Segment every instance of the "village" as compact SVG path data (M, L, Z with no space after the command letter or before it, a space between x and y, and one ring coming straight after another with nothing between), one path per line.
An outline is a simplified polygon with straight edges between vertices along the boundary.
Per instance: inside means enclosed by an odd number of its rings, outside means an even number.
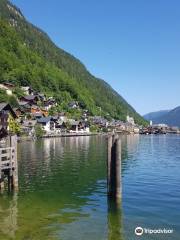
M45 137L81 135L89 135L97 133L117 131L127 133L133 133L137 134L140 130L139 126L135 124L134 119L131 117L127 116L127 121L123 122L119 120L112 119L108 120L101 116L91 116L87 109L82 109L80 105L77 101L73 101L68 103L68 107L70 112L75 112L79 111L80 113L79 117L71 115L67 112L58 112L56 108L58 104L53 97L48 97L41 93L34 90L29 86L21 86L20 88L24 95L17 98L18 106L13 107L6 102L1 102L0 105L1 131L1 137L6 131L16 134L20 137L26 137L33 138ZM5 93L9 96L12 96L15 85L9 82L5 82L0 84L0 89L7 92Z
M102 116L91 116L88 110L82 108L80 103L76 101L72 101L68 103L68 112L61 112L57 111L58 104L54 98L45 96L43 93L35 91L29 86L21 86L20 88L23 93L23 95L17 98L18 106L13 107L6 102L0 102L0 111L1 125L0 134L1 138L8 132L15 134L20 138L34 139L44 137L72 136L89 135L101 133L116 132L128 134L155 134L176 133L180 132L178 127L169 127L164 124L159 124L153 125L151 121L147 127L139 126L136 124L133 118L127 115L126 122L115 119L108 120ZM13 92L15 85L9 82L5 82L0 84L1 91L5 91L8 96L14 96ZM76 114L72 115L78 111L79 115ZM72 111L72 114L68 113Z

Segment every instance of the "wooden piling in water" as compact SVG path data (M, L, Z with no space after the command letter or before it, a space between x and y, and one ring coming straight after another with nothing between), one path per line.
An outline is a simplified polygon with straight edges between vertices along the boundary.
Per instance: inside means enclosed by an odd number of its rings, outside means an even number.
M1 171L1 165L0 167L0 192L3 192L4 190L4 182L3 175Z
M116 135L110 135L108 138L108 151L107 170L107 181L108 197L112 199L117 200L121 199L122 191L121 172L121 142L120 138Z
M0 191L3 191L4 189L4 178L7 177L8 181L8 190L11 191L12 189L17 190L18 188L18 173L17 154L17 137L15 136L10 136L9 146L7 147L0 148Z
M14 149L11 151L14 151L14 166L12 168L13 173L12 176L12 185L13 189L16 189L17 191L18 187L18 170L17 155L17 136L15 135L11 137L11 147L12 145Z

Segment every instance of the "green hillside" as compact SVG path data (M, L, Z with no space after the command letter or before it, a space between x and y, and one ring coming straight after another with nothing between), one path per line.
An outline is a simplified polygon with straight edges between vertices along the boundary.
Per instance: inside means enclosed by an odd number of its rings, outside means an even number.
M101 114L105 116L110 116L114 118L124 120L127 113L135 118L135 122L142 124L146 122L122 97L109 86L106 82L91 75L80 61L68 53L56 46L44 32L26 21L20 10L14 6L7 0L0 0L0 82L7 81L15 83L17 85L30 85L35 89L54 96L57 100L62 109L65 108L66 104L73 99L78 101L81 103L82 107L87 109L94 115Z

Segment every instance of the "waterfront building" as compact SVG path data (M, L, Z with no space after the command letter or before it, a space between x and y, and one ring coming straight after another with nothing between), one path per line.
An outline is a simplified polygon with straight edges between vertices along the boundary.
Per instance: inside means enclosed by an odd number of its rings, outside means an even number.
M55 123L52 118L51 116L47 117L43 117L39 119L37 119L37 123L38 123L42 126L43 130L47 133L50 133L54 131L55 129Z
M126 118L127 123L129 123L133 125L135 124L134 119L134 118L129 116L128 114Z

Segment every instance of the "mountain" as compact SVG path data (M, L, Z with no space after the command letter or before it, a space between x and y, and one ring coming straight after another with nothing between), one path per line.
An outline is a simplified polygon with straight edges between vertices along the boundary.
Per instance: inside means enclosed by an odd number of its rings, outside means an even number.
M157 121L162 123L162 122L169 125L170 126L176 126L180 127L180 106L179 106L175 108L164 115L160 117L157 119L155 120Z
M80 61L73 56L62 49L58 48L51 40L47 34L27 21L20 10L7 0L0 0L0 51L1 55L0 60L0 82L7 81L11 82L17 85L17 87L21 85L29 85L38 90L55 97L59 105L59 109L66 110L67 106L67 103L73 100L80 102L82 107L89 110L91 114L96 115L100 114L104 116L109 116L118 119L125 120L127 113L134 118L137 123L141 124L145 124L146 122L124 99L103 80L93 76Z
M151 112L147 114L146 113L143 117L147 120L150 121L151 119L154 123L156 120L157 119L168 113L170 110L160 110L162 111Z
M148 121L150 119L147 116L154 116L154 120L151 119L154 123L162 123L166 124L170 126L176 126L180 127L180 106L177 107L172 110L156 112L152 114L151 112L150 115L148 115L148 114L144 116Z

